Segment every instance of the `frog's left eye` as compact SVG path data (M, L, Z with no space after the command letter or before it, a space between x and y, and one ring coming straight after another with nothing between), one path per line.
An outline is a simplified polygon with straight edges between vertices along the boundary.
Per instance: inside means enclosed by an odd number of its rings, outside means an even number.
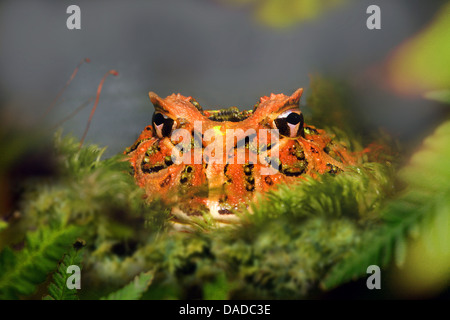
M175 124L174 120L159 112L155 112L153 116L152 122L156 133L159 138L168 137L169 137L173 130L175 126Z
M298 110L287 110L279 115L274 121L274 125L281 135L289 137L296 137L302 135L303 137L303 129L304 119L302 113Z

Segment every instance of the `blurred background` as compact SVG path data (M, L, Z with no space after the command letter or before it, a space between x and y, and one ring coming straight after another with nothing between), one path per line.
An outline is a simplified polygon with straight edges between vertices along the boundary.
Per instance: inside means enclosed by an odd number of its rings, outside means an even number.
M153 108L147 96L149 90L163 97L175 93L192 96L206 109L236 107L250 110L260 97L272 93L290 94L302 86L306 91L300 105L307 110L315 109L306 98L312 94L314 79L325 79L331 83L330 90L343 90L356 121L368 131L384 130L411 153L420 146L422 139L430 134L450 113L450 1L395 0L191 0L149 1L138 0L72 1L0 1L0 144L3 150L0 162L0 200L1 217L11 217L17 208L23 187L19 183L23 177L52 174L51 148L35 148L42 134L51 136L55 125L72 114L62 125L65 134L70 133L81 139L87 123L100 80L111 69L117 70L120 76L107 78L85 141L107 147L107 157L119 153L132 144L145 126L150 124ZM430 276L429 264L438 264L422 256L423 250L418 250L417 261L426 261L418 265L422 269L403 280L397 296L403 297L419 274ZM67 6L77 4L81 10L81 30L67 30ZM366 11L371 4L381 8L381 30L369 30L365 24L370 15ZM442 279L448 279L448 245L447 256L440 263L440 275L423 283L435 282L442 288ZM325 102L325 113L343 105L330 94ZM82 64L71 84L59 95L79 62L86 58L92 61ZM327 95L327 86L320 86L319 94ZM74 115L75 110L85 104L85 108ZM345 292L337 291L336 296L342 297ZM50 106L55 106L46 116Z
M94 96L102 76L110 69L119 71L119 76L106 79L97 110L86 140L107 147L107 155L116 154L134 142L139 133L151 121L152 107L146 92L153 91L164 97L172 93L194 96L204 108L237 106L242 109L251 108L260 96L276 93L290 94L301 86L308 96L311 77L318 75L333 78L345 83L351 92L353 104L363 122L374 128L383 128L394 137L404 141L416 141L430 131L448 110L437 102L423 99L422 93L409 83L410 74L399 80L392 76L392 58L402 45L428 27L436 18L446 1L395 0L375 1L330 0L249 0L93 1L0 1L0 90L2 124L27 130L41 126L42 116L69 78L78 62L89 57L92 63L82 65L76 77L60 97L56 106L43 121L50 128ZM64 124L64 133L72 132L79 137L83 134L92 103ZM369 30L366 26L368 5L377 4L381 10L381 30ZM73 3L81 8L81 30L68 30L66 9Z

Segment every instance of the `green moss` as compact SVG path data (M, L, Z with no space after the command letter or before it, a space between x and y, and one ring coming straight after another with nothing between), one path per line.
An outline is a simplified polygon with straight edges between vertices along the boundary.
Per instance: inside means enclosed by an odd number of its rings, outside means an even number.
M114 292L126 292L126 297L159 298L303 298L317 295L321 287L333 287L343 283L367 268L364 253L385 252L369 262L388 261L392 251L391 245L396 242L398 260L403 262L406 245L406 230L415 230L423 215L422 204L433 204L434 196L425 190L431 190L441 198L448 190L447 168L440 159L439 152L448 153L448 125L428 142L432 148L419 156L425 161L409 167L405 181L415 192L406 206L404 198L396 199L394 167L386 156L376 163L365 157L360 164L336 175L326 174L317 179L301 179L298 184L284 185L258 198L247 211L240 212L241 224L217 229L212 221L198 221L198 232L178 233L169 230L170 208L157 199L148 205L143 200L144 191L136 186L133 178L129 173L129 165L122 154L102 161L103 149L92 145L78 149L78 140L56 134L54 151L59 174L50 179L36 179L28 183L20 207L20 218L2 225L0 236L14 230L15 237L3 237L0 265L4 271L0 277L0 295L6 297L35 297L38 288L58 266L58 262L76 238L82 238L86 244L82 261L83 287L78 293L79 298L97 299ZM339 139L346 142L351 149L359 147L360 143L337 130ZM441 183L438 189L428 173L430 169ZM151 278L142 275L151 270L152 284L147 288ZM9 249L25 243L20 250ZM422 183L428 183L432 187L421 188ZM393 224L386 217L393 218Z

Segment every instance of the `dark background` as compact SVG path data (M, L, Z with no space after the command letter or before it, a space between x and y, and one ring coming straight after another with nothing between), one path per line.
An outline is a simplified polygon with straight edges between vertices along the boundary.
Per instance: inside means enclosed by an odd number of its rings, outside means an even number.
M0 95L3 101L2 117L9 125L36 130L37 121L67 81L78 62L87 56L93 62L82 66L77 76L62 96L62 100L45 120L49 125L57 122L95 94L100 79L109 69L116 69L120 75L106 80L98 108L87 136L87 141L108 147L107 155L112 155L132 144L139 133L150 121L153 108L147 96L147 91L153 91L164 97L172 93L194 96L204 108L238 106L242 109L251 108L259 97L272 92L290 94L299 87L304 87L308 95L310 76L316 74L333 77L349 83L356 106L369 126L385 128L393 137L406 141L420 139L440 118L440 108L435 102L398 96L384 85L383 64L393 49L425 27L431 20L443 2L415 0L353 1L329 11L315 19L295 24L287 28L273 28L255 20L252 5L232 6L226 1L199 0L141 1L28 1L22 0L0 2ZM90 112L90 106L64 124L64 133L72 132L81 138ZM372 4L380 5L382 16L382 30L368 30L366 26L366 8ZM66 9L71 3L81 7L81 30L67 30L66 25Z

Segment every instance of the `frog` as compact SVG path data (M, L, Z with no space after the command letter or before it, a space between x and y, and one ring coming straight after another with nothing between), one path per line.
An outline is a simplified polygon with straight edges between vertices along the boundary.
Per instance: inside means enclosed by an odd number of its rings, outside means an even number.
M183 231L189 230L192 225L206 220L211 221L220 226L237 224L240 219L239 213L247 209L253 201L284 184L300 183L309 178L315 179L325 174L337 175L356 163L357 159L344 144L338 142L333 135L320 128L305 123L299 102L304 89L300 88L290 95L272 93L267 96L262 96L252 108L241 110L236 106L220 109L205 109L192 97L174 93L163 99L153 92L148 94L154 109L151 123L144 128L135 142L124 151L131 168L136 184L144 190L146 201L150 202L158 198L171 206L170 220L175 229Z

